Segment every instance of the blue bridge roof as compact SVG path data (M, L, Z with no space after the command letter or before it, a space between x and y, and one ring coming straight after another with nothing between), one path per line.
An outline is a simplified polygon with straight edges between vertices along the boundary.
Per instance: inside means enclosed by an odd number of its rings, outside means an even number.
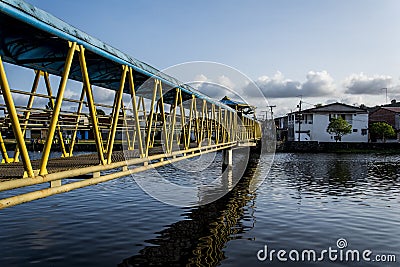
M189 86L143 62L136 59L68 24L52 15L21 0L0 0L0 54L5 62L44 71L61 77L68 48L67 41L76 42L86 48L86 58L88 70L92 85L98 86L114 90L118 90L121 74L121 65L127 65L133 68L136 89L151 77L159 78L163 83L171 88L178 87L182 89L184 100L189 100L193 94L198 98L204 99L218 106L222 106L227 109L233 110L227 106L205 95ZM81 71L78 59L74 58L70 74L71 79L82 81ZM174 96L174 89L164 95L166 103L172 103ZM146 96L146 92L139 91Z

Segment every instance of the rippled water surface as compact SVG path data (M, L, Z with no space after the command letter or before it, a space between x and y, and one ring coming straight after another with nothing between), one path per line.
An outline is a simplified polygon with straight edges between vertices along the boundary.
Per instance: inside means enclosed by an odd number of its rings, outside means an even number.
M268 177L254 193L249 188L259 179L265 165L251 162L243 178L231 192L220 200L198 208L180 208L163 204L144 193L136 184L132 176L9 208L0 211L0 266L144 266L151 265L168 266L173 265L272 266L349 266L398 266L400 261L400 156L391 156L364 154L277 154ZM321 263L301 262L291 262L281 263L275 258L272 264L267 260L262 262L257 259L257 252L267 245L268 249L299 250L312 249L318 251L332 247L337 249L337 240L341 238L345 239L349 249L372 250L374 255L396 255L397 263L325 261ZM222 171L215 166L207 171L207 177L218 176ZM171 174L171 180L179 180L180 174L166 168L161 170ZM220 153L216 160L220 162Z

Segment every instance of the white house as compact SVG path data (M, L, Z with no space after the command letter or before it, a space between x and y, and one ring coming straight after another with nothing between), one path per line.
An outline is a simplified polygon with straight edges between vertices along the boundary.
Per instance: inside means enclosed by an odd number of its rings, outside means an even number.
M342 137L342 142L368 142L368 113L366 110L356 107L340 103L335 103L300 111L301 113L298 112L288 113L288 141L298 141L300 136L300 141L336 142L336 141L333 135L328 134L326 130L331 119L332 118L342 117L344 119L352 126L352 132L349 134Z

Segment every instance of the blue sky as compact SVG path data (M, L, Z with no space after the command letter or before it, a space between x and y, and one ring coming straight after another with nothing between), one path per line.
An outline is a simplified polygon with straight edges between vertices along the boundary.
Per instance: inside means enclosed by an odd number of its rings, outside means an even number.
M281 115L295 108L299 99L295 96L302 94L305 101L312 104L339 101L351 104L382 105L385 101L384 92L379 88L388 87L389 98L400 98L400 33L400 17L397 13L400 9L400 0L334 0L319 1L315 0L303 1L298 0L254 1L137 1L73 0L65 1L43 0L27 0L32 4L51 13L72 25L136 58L161 69L184 62L201 60L218 62L234 67L256 81L271 105L277 105L277 114Z

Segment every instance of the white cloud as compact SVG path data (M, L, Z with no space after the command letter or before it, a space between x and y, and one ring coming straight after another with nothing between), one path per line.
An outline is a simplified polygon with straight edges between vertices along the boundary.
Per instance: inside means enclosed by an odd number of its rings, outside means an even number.
M217 82L218 84L232 90L235 88L235 85L227 76L223 75L218 77Z
M199 74L195 76L194 81L195 82L205 82L209 81L207 77L203 74Z
M93 97L96 103L108 104L112 104L115 96L116 91L112 90L110 90L94 86L93 87Z
M328 72L324 71L319 72L311 71L306 74L306 80L303 82L287 79L284 76L281 72L277 72L274 76L270 77L266 76L262 76L257 79L256 83L259 87L264 95L268 98L282 98L295 97L301 95L304 97L316 97L330 95L334 93L335 89L335 85L333 79ZM246 92L246 89L243 90Z
M190 85L199 91L211 97L216 99L220 99L226 95L231 96L232 94L231 89L232 91L235 86L235 85L227 76L223 75L219 76L215 80L211 79L203 74L200 74L195 76L194 81L190 82Z
M344 93L351 94L361 94L374 95L381 94L382 88L390 88L393 80L391 76L381 75L368 76L363 73L358 74L353 74L346 78L343 84L346 89Z

